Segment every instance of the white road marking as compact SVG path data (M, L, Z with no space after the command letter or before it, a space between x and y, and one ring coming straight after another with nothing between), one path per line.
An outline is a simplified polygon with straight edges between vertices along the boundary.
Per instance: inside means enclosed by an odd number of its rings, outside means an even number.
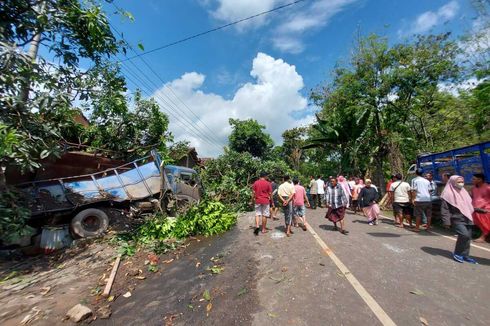
M431 231L426 231L435 234L448 239L455 241L457 241L457 238L453 236L449 236L430 230ZM490 252L490 249L487 248L482 246L471 243L471 246L485 251ZM395 219L382 215L380 215L381 217L385 219L392 220L392 221ZM408 225L408 223L404 222L404 225Z
M372 311L381 323L382 325L391 326L397 326L393 321L386 313L382 308L367 291L349 270L340 260L327 245L318 235L308 223L306 223L307 227L309 231L313 236L317 242L324 251L330 258L341 272Z

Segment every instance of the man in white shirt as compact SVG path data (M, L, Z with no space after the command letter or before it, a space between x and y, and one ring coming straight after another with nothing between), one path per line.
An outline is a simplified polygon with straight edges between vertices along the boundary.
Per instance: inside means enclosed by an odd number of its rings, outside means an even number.
M416 223L415 232L420 232L420 226L424 213L427 219L427 225L426 230L429 230L431 225L432 211L431 193L430 195L431 187L430 182L426 178L422 177L423 173L421 169L417 169L416 172L417 177L412 180L411 188L412 190L412 200L414 207L414 214L416 219Z
M322 200L324 199L325 191L325 184L320 175L319 174L316 181L317 185L318 203L318 207L322 208Z
M409 222L410 226L412 226L412 206L410 202L410 193L411 189L410 185L402 180L402 175L398 173L394 177L395 181L391 185L389 191L390 199L393 204L393 209L395 216L395 226L403 228L404 226L403 222L405 217Z

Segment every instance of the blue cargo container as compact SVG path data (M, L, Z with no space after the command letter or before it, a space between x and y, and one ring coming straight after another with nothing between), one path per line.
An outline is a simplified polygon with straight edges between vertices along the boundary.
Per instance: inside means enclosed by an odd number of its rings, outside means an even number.
M432 172L435 180L441 182L443 173L449 173L452 175L460 175L464 177L465 183L470 184L474 173L484 173L486 183L490 182L490 141L450 150L444 152L419 155L417 158L417 164L410 168L409 173L414 173L416 168L422 169L423 173Z

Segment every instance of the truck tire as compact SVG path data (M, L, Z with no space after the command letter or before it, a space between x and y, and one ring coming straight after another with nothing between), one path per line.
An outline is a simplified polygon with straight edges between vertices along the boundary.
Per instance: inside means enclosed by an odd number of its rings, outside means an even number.
M71 229L74 235L81 238L85 238L94 237L98 236L102 234L108 229L109 223L109 219L106 213L99 209L90 208L82 211L77 214L71 221Z

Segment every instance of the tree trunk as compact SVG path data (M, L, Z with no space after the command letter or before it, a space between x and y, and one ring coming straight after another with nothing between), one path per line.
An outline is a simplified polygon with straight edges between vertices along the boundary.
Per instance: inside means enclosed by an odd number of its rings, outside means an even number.
M384 157L382 155L378 154L375 159L375 166L373 178L373 183L377 186L379 193L383 196L385 192L385 183L383 171L383 161Z
M398 173L404 174L403 167L404 167L403 162L404 161L400 149L398 145L395 141L391 140L390 140L388 144L388 151L389 153L388 158L390 165L391 172L395 174Z

